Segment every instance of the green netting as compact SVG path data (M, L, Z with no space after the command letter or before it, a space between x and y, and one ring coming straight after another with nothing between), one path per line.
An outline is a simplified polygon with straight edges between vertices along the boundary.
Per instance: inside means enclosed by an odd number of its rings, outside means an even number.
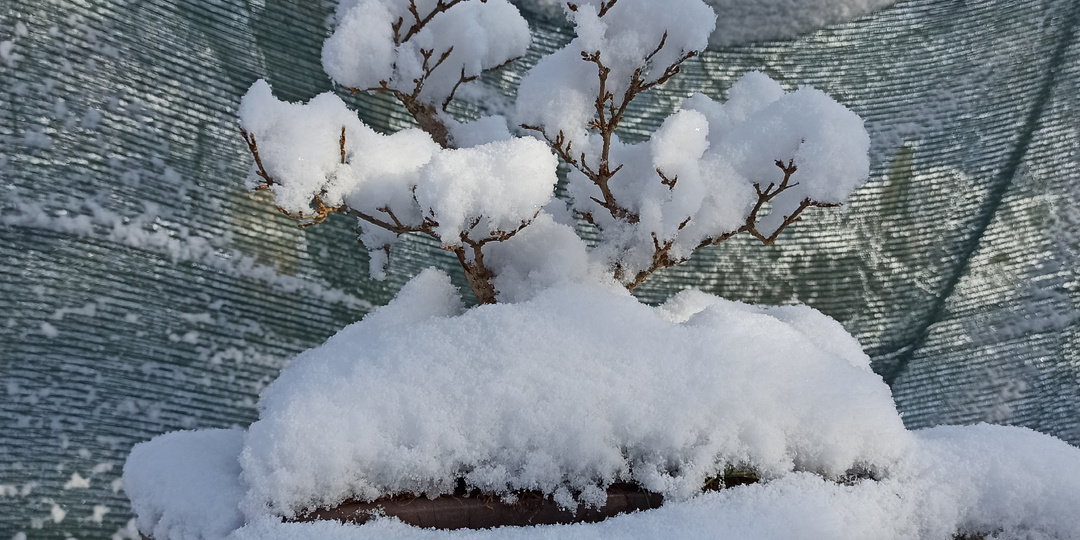
M0 102L0 457L0 538L25 530L30 538L109 537L131 518L117 478L132 444L174 429L244 425L254 419L257 394L287 359L388 300L408 277L431 263L454 271L455 263L427 241L410 241L394 251L387 282L367 279L367 261L345 217L301 232L264 198L241 189L249 160L233 119L239 98L254 79L268 77L280 98L299 100L332 88L317 60L332 6L300 0L3 1L0 6ZM987 421L1026 425L1080 444L1080 125L1080 61L1075 34L1080 5L1068 0L955 2L912 0L865 18L788 41L710 51L661 93L639 103L641 122L625 127L625 138L643 137L691 89L719 97L742 72L757 68L787 85L814 84L863 115L873 139L871 178L842 213L817 212L785 234L780 246L766 248L740 238L702 252L690 263L657 276L639 291L643 301L657 302L688 285L759 304L806 302L839 319L863 344L892 388L909 426ZM563 28L537 22L535 49L522 64L485 81L509 90L528 63L569 38ZM369 124L391 130L409 120L385 98L349 97ZM469 115L482 106L465 104L460 112Z

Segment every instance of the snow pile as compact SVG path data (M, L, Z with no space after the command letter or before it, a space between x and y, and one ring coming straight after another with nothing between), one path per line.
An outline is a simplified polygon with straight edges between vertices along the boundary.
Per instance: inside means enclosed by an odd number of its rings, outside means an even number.
M429 269L408 284L396 300L297 358L260 397L260 419L246 431L210 430L167 434L137 446L125 466L124 485L139 516L139 529L157 539L340 538L699 538L705 535L745 538L936 539L959 533L994 533L1000 538L1077 538L1080 532L1080 449L1027 429L994 426L942 427L915 432L904 431L884 384L870 369L857 343L834 321L805 306L757 308L686 290L661 307L643 306L615 285L562 284L523 302L466 309L445 275ZM664 508L589 524L481 531L422 531L385 518L360 526L282 523L281 516L351 498L370 499L401 491L434 494L452 491L457 478L485 490L541 489L563 504L602 502L605 484L627 479L669 496ZM754 467L767 481L701 495L704 479L731 464ZM849 469L872 472L876 479L845 483L835 479Z
M802 469L836 477L853 468L886 471L904 449L908 439L883 381L869 370L868 358L836 322L806 307L755 308L696 292L682 293L660 309L643 305L620 288L574 285L555 287L519 304L496 304L461 313L461 303L446 275L430 269L413 280L396 300L297 358L260 396L260 420L250 426L241 460L248 489L244 507L249 518L268 512L285 516L352 498L372 500L389 493L421 493L431 496L452 492L458 478L483 491L540 490L566 505L604 503L606 486L617 481L633 481L678 500L698 493L707 479L730 465L751 466L767 478Z
M192 540L222 538L245 523L236 503L243 494L243 488L238 482L240 467L237 457L243 445L243 430L208 429L169 433L135 446L125 463L123 477L124 489L131 501L140 532L159 540Z
M896 0L705 0L719 15L715 29L708 40L711 46L720 47L768 40L791 39L826 26L853 20L893 4ZM562 0L516 0L516 4L526 12L557 23L563 20L566 1ZM664 0L656 0L662 4Z
M669 503L656 510L618 516L599 523L467 531L421 530L387 518L358 527L330 522L299 524L264 518L253 520L230 536L234 540L286 540L312 538L351 540L383 539L528 540L550 539L587 540L617 538L627 540L716 538L806 540L941 540L963 533L1002 539L1071 539L1080 537L1080 461L1080 450L1057 439L1022 428L985 425L933 428L913 433L914 444L892 477L877 481L863 481L850 485L833 482L809 473L794 473L769 482L706 493L684 502Z

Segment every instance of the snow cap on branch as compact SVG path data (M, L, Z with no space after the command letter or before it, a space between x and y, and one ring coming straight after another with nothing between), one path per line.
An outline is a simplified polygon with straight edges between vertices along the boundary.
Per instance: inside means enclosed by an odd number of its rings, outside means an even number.
M715 244L743 231L768 244L810 206L834 206L844 202L869 176L869 138L858 116L822 92L806 86L790 93L766 75L752 71L732 86L727 103L720 104L700 94L687 99L683 109L668 117L647 143L625 144L609 129L606 134L602 116L576 131L578 138L568 143L565 131L555 138L547 127L536 130L572 165L567 181L573 209L601 230L601 241L593 253L613 267L617 278L632 289L655 270L684 262L699 247Z
M600 87L599 72L606 70L604 90L612 94L611 104L617 107L624 103L637 73L640 84L651 85L667 75L667 68L677 64L689 53L697 53L705 48L716 19L712 9L700 0L673 0L665 2L642 0L599 1L574 2L574 9L566 12L576 28L577 37L562 49L542 59L522 80L517 97L517 121L541 127L552 137L561 132L581 150L585 150L584 128L596 113L595 107Z
M277 205L289 213L308 215L313 214L312 201L316 195L326 207L338 207L347 201L356 208L372 210L385 206L398 209L402 217L418 212L409 210L411 185L415 185L419 170L439 148L428 135L417 129L404 130L388 136L379 134L366 125L333 93L323 93L305 104L283 102L273 96L269 84L261 80L253 84L241 102L239 113L242 128L257 146L259 159L255 166L265 169L249 176L249 187L255 190L267 185L274 194ZM260 177L263 171L269 178Z
M728 102L720 106L701 94L695 95L684 103L684 108L700 110L709 120L712 149L716 155L727 161L743 181L764 190L770 185L776 188L781 185L786 173L776 163L793 164L797 169L791 175L789 187L770 201L772 211L761 220L758 230L768 236L805 201L829 205L841 204L868 179L870 138L860 117L819 90L805 86L786 94L779 85L763 74L752 72L744 76L730 89Z
M531 221L552 196L557 177L557 160L545 143L529 138L517 138L469 148L441 151L422 171L415 195L420 207L439 224L434 229L445 246L460 245L464 237L478 241L488 237L516 231L526 222Z
M505 0L361 0L339 6L337 28L324 45L322 55L324 69L333 80L347 87L363 90L381 88L384 81L387 89L413 95L422 103L440 106L453 94L459 83L477 77L482 71L499 66L524 54L531 40L527 23L514 6Z

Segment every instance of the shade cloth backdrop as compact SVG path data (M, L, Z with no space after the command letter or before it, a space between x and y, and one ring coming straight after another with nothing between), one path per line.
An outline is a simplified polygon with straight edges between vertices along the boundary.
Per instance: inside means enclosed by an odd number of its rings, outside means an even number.
M264 197L241 188L251 160L237 132L235 109L251 82L265 76L282 99L305 100L332 87L320 68L319 53L333 6L301 0L2 0L0 9L0 539L24 532L31 538L125 536L130 515L118 476L132 444L175 429L246 425L256 418L256 396L289 358L389 300L406 279L429 264L455 271L455 263L430 243L417 238L395 249L387 281L374 282L346 217L301 232ZM790 87L812 83L861 114L872 137L872 175L843 212L816 212L787 232L777 247L762 247L743 237L700 252L690 263L658 275L638 291L644 302L659 302L687 285L756 304L805 302L838 319L859 339L892 389L908 427L981 421L1025 425L1080 445L1080 135L1080 56L1076 37L1080 3L1073 0L911 0L789 40L720 47L706 53L659 93L642 100L622 136L641 139L692 89L718 97L746 70L761 70ZM534 16L534 47L528 58L483 82L509 92L525 67L569 38L566 28ZM396 130L409 120L387 99L341 93L373 127ZM463 116L500 106L497 99L459 107Z

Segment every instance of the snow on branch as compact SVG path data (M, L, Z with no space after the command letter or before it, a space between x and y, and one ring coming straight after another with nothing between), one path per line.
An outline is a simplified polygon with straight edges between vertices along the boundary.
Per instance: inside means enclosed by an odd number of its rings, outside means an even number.
M530 41L527 23L507 0L439 0L422 8L416 0L362 0L339 13L338 27L323 46L323 66L331 78L352 92L368 91L389 93L395 97L441 147L453 146L443 113L462 84L475 81L483 71L498 69L524 54Z
M551 198L556 180L557 160L543 142L524 138L497 141L469 148L443 149L424 131L410 128L385 137L365 125L333 94L325 93L304 104L281 102L274 97L268 84L260 80L245 94L240 107L241 133L255 161L248 188L273 192L280 212L300 221L302 228L320 223L333 213L345 213L360 220L361 240L372 252L373 274L380 274L390 246L400 234L421 234L437 239L458 258L480 303L494 303L495 292L482 250L489 243L509 240L534 219Z
M568 176L572 207L578 217L601 230L601 243L593 250L612 270L615 278L632 290L657 270L685 262L695 249L717 244L743 232L771 246L783 230L800 219L807 207L837 207L868 177L868 138L858 117L823 93L807 87L786 94L775 81L760 73L750 73L731 88L729 104L720 105L701 95L689 100L684 109L669 117L648 143L630 145L619 142L616 131L630 101L642 92L669 80L695 52L679 49L666 66L653 65L669 44L670 30L659 26L652 31L660 36L656 46L639 48L640 57L630 63L621 47L622 64L604 58L616 55L615 50L579 51L577 40L537 65L522 83L518 108L523 128L537 134L573 169ZM569 58L575 53L594 69L594 82L559 96L559 103L589 103L589 108L540 109L545 91L559 93L552 86L554 64L562 61L561 72L576 70ZM618 8L610 10L608 18L621 14ZM614 72L626 75L620 82Z
M384 137L362 123L334 94L323 94L302 105L276 101L265 81L254 84L241 106L242 135L255 161L249 188L272 191L280 211L307 226L320 223L336 212L359 219L362 243L372 251L372 275L381 276L392 244L400 234L420 234L434 238L455 254L479 303L495 302L499 291L521 290L498 276L498 267L532 279L516 257L540 261L517 234L538 220L554 193L557 158L569 165L568 188L571 212L600 231L600 242L588 251L590 262L632 290L658 270L685 262L697 248L715 245L743 232L769 246L810 207L837 207L868 177L868 139L859 117L819 91L807 87L788 93L766 75L751 72L732 87L723 105L701 95L692 96L646 143L626 144L617 135L635 98L669 81L706 46L716 15L700 0L608 0L568 3L566 12L578 35L568 45L540 60L523 79L518 90L515 123L536 137L512 138L501 117L486 117L464 126L448 116L445 109L462 86L522 55L529 42L527 24L507 0L360 0L339 10L337 27L323 48L324 69L348 90L390 93L413 115L419 126ZM576 251L553 219L543 219L542 230L528 241ZM505 241L495 262L484 251ZM586 274L575 262L565 276Z

